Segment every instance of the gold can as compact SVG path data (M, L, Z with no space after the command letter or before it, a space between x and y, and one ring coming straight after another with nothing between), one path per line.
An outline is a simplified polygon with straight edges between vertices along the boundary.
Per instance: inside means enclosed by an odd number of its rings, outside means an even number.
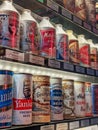
M74 80L70 80L67 79L65 80L62 81L62 86L63 92L62 90L63 94L63 98L64 110L64 119L68 119L73 118L75 117L74 108L75 110L74 97Z
M33 122L50 122L50 77L48 76L36 75L34 76L33 77L33 105L32 114L32 118Z

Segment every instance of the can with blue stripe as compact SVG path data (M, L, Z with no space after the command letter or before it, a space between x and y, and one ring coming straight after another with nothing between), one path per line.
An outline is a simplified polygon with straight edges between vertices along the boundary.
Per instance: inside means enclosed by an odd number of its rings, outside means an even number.
M63 120L63 103L62 88L62 79L60 78L56 78L54 77L50 79L50 102L51 108L50 106L51 110L51 118L52 122L54 120Z
M12 123L12 80L13 72L8 70L0 70L0 128L2 128L11 127Z

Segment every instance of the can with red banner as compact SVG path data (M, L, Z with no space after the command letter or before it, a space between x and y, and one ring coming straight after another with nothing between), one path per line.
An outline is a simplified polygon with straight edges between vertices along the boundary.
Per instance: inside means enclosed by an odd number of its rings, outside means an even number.
M12 71L4 70L0 70L0 128L2 128L11 127L12 123L12 79L13 73Z
M83 20L86 20L86 11L85 0L75 0L75 12L76 16Z
M22 14L21 16L21 20L20 33L21 37L20 38L20 47L22 51L29 52L33 54L38 55L38 46L39 48L38 41L38 28L36 20L32 17L31 12L29 9L24 9Z
M34 75L33 78L33 101L32 116L33 122L40 123L46 122L50 122L50 78L49 76L39 75Z
M19 19L20 21L20 16L17 10L16 10L12 4L12 0L4 0L2 4L0 6L0 45L3 46L16 49L19 49L19 44L20 36L19 32L20 28Z
M66 33L67 31L69 42L69 48L68 46L69 50L69 61L70 63L79 64L80 63L79 58L79 46L78 41L72 30L67 30Z
M85 95L86 109L86 114L84 115L88 116L92 116L92 98L91 87L91 83L89 82L85 82Z
M80 81L74 81L74 90L75 104L75 113L76 117L85 117L86 110L85 99L85 83Z
M24 125L31 124L32 122L32 75L30 74L23 73L25 74L20 73L16 73L15 75L14 73L13 80L14 80L13 83L14 81L13 86L13 119L12 124L15 125Z
M78 35L79 46L80 60L80 65L87 67L90 67L90 46L84 36L85 35Z
M57 60L61 60L68 61L69 60L68 55L68 37L64 30L63 29L62 25L61 24L57 24L56 27L56 58Z
M40 48L39 46L40 54L40 55L46 57L51 58L55 58L56 56L56 49L55 45L56 47L55 38L55 29L51 23L50 22L48 17L43 17L42 21L39 23L39 28L41 37Z

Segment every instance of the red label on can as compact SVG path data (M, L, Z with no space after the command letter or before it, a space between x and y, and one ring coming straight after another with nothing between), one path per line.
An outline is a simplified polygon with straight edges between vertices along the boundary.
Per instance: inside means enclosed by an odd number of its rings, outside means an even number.
M85 65L89 66L90 64L90 49L89 45L85 45L81 47L79 51L80 53L80 62L84 65Z
M55 29L51 28L47 28L40 30L41 35L41 39L40 50L40 54L43 56L51 57L54 58L55 56Z
M32 109L32 99L15 99L14 97L13 102L14 105L13 106L14 108L12 109L17 110L25 110Z
M12 48L18 49L19 47L19 38L20 40L19 33L19 17L18 13L17 13L13 11L2 11L4 12L0 12L0 45L2 46L6 46Z

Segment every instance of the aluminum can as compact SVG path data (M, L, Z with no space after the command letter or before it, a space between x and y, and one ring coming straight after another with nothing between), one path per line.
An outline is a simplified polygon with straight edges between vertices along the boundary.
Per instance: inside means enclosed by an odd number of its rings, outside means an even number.
M85 117L86 110L85 97L85 83L80 81L74 81L74 88L75 102L75 113L76 117Z
M32 122L32 76L31 74L23 73L15 73L13 77L13 83L14 81L13 86L13 123L12 121L13 125L24 125L31 124Z
M90 67L90 43L89 45L87 41L84 36L84 34L83 36L82 34L78 36L79 46L79 51L80 59L79 57L80 61L80 65L84 66L85 67Z
M85 0L75 0L75 12L76 16L85 21L86 19L86 11Z
M36 20L32 17L31 12L30 10L26 9L24 9L22 14L21 16L21 20L20 33L21 37L20 38L20 46L21 50L25 52L29 52L33 54L38 55L38 50L39 46L38 39L38 28Z
M98 83L92 83L91 86L92 98L92 102L93 112L93 116L96 115L94 116L98 116Z
M11 127L12 123L12 80L13 72L8 70L0 70L0 128L2 128Z
M19 49L19 45L20 35L19 37L20 23L19 25L20 16L18 12L14 7L12 4L13 3L7 0L5 0L0 7L0 45L3 46L15 49Z
M68 60L69 62L68 51L68 36L63 29L61 24L57 24L56 27L56 59L59 60L63 60L67 62Z
M64 6L64 7L73 13L74 13L75 9L75 0L63 0Z
M96 9L95 8L95 0L85 0L86 7L87 15L87 20L91 25L95 26L96 19L95 16Z
M50 99L51 113L51 118L52 122L54 120L63 120L63 102L62 87L62 79L61 78L57 78L51 77L50 80Z
M67 80L63 80L62 83L63 97L64 111L64 119L68 119L75 118L75 110L74 112L75 108L74 93L74 80L66 79Z
M51 58L55 58L56 56L56 49L55 45L56 47L55 34L55 29L51 23L50 22L48 17L43 17L42 21L39 23L40 37L41 38L40 42L41 40L39 50L40 51L40 55L46 57Z
M90 49L90 58L91 64L91 68L96 69L97 69L97 65L98 59L97 54L98 56L97 52L98 54L97 49L98 48L92 47Z
M50 78L49 76L35 75L33 77L33 103L32 116L33 122L39 123L44 122L50 122Z
M85 96L86 108L86 112L85 116L92 116L92 100L91 87L91 83L89 82L85 82Z

